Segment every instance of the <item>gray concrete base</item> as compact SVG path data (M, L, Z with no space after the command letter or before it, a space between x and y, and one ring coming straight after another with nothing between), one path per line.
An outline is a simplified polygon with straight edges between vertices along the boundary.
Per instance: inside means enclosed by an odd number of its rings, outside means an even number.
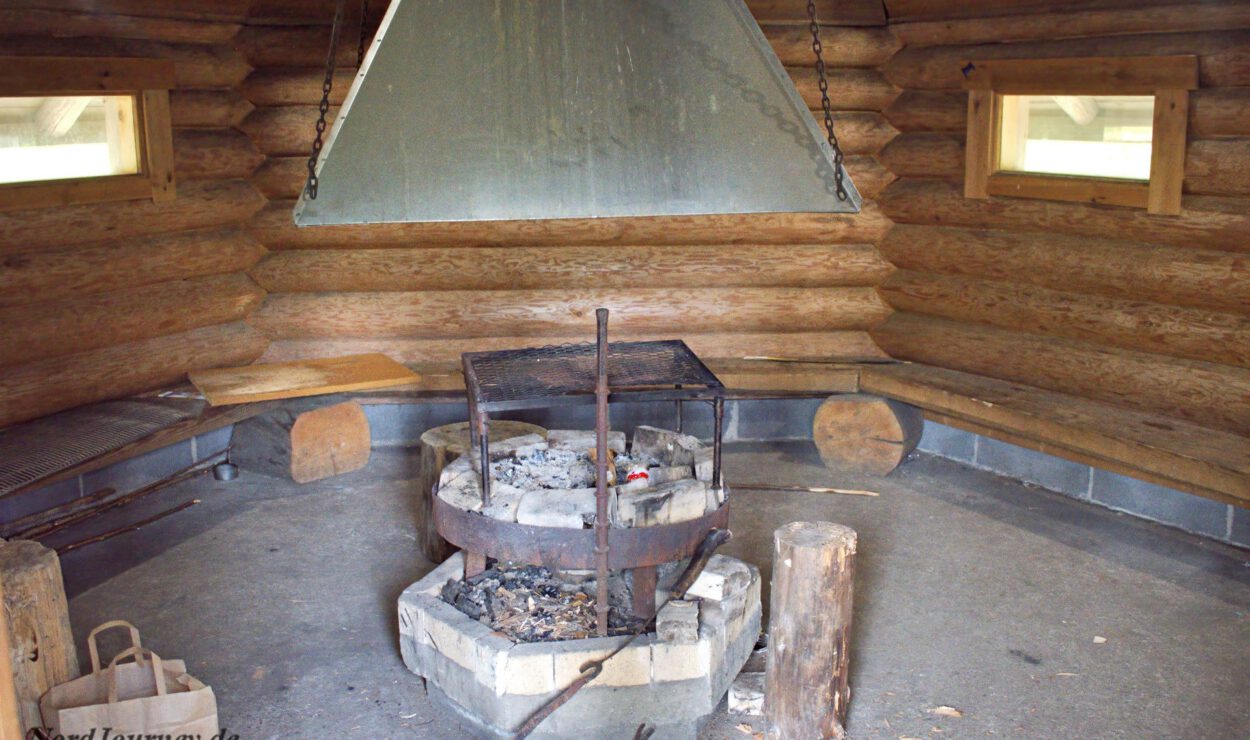
M1250 548L1250 511L1173 489L1095 468L930 421L925 423L924 434L917 449L1003 475L1081 500L1135 516L1176 527L1195 534Z

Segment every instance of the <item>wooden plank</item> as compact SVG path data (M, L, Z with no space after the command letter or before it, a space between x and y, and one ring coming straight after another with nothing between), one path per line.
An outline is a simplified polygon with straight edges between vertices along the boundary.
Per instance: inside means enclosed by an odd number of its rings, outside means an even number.
M819 331L871 328L890 312L872 287L840 288L666 288L529 290L272 294L250 322L271 338L339 338L356 337L457 338L477 336L560 336L583 331L598 307L610 308L616 332L682 332L695 325L703 332L748 331L752 332Z
M0 427L92 402L131 395L180 381L191 370L250 362L260 356L268 343L264 337L244 324L236 323L201 328L177 334L103 348L11 367L0 372Z
M1195 248L1218 249L1245 253L1250 251L1250 216L1243 198L1223 198L1211 196L1185 196L1180 216L1163 218L1147 214L1144 210L1115 208L1095 208L1081 204L1034 200L995 198L985 200L967 199L954 185L938 181L903 178L893 183L880 194L876 202L890 218L899 223L1047 231L1115 240L1130 240Z
M864 67L875 67L888 61L902 46L888 28L840 28L824 27L821 32L824 61L831 66ZM810 29L805 25L766 25L760 28L781 62L787 66L809 66L815 63ZM322 56L326 55L323 44Z
M178 89L213 88L227 88L236 86L252 71L241 54L228 45L172 44L152 41L118 38L59 38L44 36L6 35L0 38L0 57L53 55L67 57L134 57L169 60L173 63L175 84ZM5 30L10 34L17 34L16 30Z
M1085 342L898 312L872 332L873 337L892 357L1000 379L1178 418L1238 434L1250 434L1250 369L1122 349Z
M1182 212L1182 190L1185 166L1189 93L1183 89L1169 89L1156 92L1153 118L1152 153L1147 208L1150 214L1177 216Z
M251 232L267 249L316 248L381 248L398 245L452 246L456 245L507 246L639 244L758 244L875 243L892 224L874 203L866 203L859 214L796 213L718 215L443 223L396 223L349 226L294 227L292 216L294 201L274 201L251 219ZM5 225L0 222L0 245L5 235Z
M986 177L985 192L989 195L996 196L1056 200L1087 204L1147 208L1151 186L1145 183L1082 177L1009 172L995 172ZM1179 214L1179 188L1176 197L1176 210ZM1183 159L1184 153L1183 143L1178 152Z
M884 26L887 22L884 5L880 0L817 0L816 7L820 23L840 26ZM760 23L808 23L806 5L801 3L796 5L788 0L746 0L747 7Z
M166 60L73 57L7 57L0 67L0 95L39 95L55 92L63 94L98 94L102 92L132 92L154 89L168 90L174 86L174 64Z
M13 655L10 642L10 627L6 609L0 608L0 658L0 686L0 740L23 740L24 733L19 721L20 713L18 707L16 689L11 661L8 656ZM0 580L0 607L3 605L5 597L4 581Z
M987 281L983 279L898 271L879 287L884 298L897 310L1039 334L1089 341L1128 349L1250 368L1250 317L1201 309L1162 305L1135 299L1101 297L1010 282Z
M77 12L0 8L0 28L5 28L7 33L67 37L110 37L198 44L226 43L238 32L240 24L231 23L115 15L94 15Z
M929 22L902 23L892 26L901 42L909 46L927 46L982 43L996 43L1140 33L1192 31L1214 31L1250 27L1250 8L1245 3L1230 1L1205 5L1199 12L1188 3L1146 8L1037 13L1026 16L1010 16Z
M867 366L861 369L861 390L912 403L925 409L927 417L961 426L974 425L973 431L1063 456L1245 507L1250 501L1250 441L1246 437L1210 429L1206 426L1012 382L930 366L914 365Z
M7 6L15 8L48 10L103 15L126 15L150 18L175 18L193 21L224 21L241 22L246 19L250 0L7 0Z
M60 206L115 202L147 199L152 197L153 189L150 177L141 174L59 180L5 184L0 186L0 211L54 208Z
M1115 298L1250 315L1250 262L1236 253L1064 235L1048 231L982 230L945 227L899 225L892 230L879 246L885 257L900 269L1009 282Z
M175 202L130 201L105 204L74 205L56 209L36 209L7 212L0 222L0 255L100 241L104 239L120 239L211 227L219 227L246 220L264 206L264 198L244 181L196 181L182 184Z
M242 320L260 304L265 292L245 274L237 273L159 283L141 288L129 288L0 309L0 325L5 326L8 340L0 345L0 367L21 364L189 330L200 327Z
M200 230L145 238L99 242L85 246L17 252L7 255L0 271L0 307L59 300L126 288L134 289L166 281L242 271L254 265L265 252L257 242L241 229Z
M216 406L319 395L356 390L400 386L418 382L419 376L383 354L360 355L283 363L264 364L197 371L189 373L190 380L212 405Z
M558 337L506 336L439 339L347 338L280 340L272 342L261 360L265 362L280 362L368 352L382 352L407 365L414 366L442 363L456 367L462 352L487 351L593 341L593 332L587 331ZM692 333L687 330L671 333L612 334L621 341L645 341L681 338L702 358L738 358L761 355L811 358L844 357L868 357L885 358L884 354L864 331L772 333ZM430 381L429 373L422 372L424 381Z
M144 90L141 95L144 154L144 169L152 185L152 199L158 203L169 203L175 199L175 166L168 90Z
M1006 16L1020 17L1024 23L1026 14L1053 10L1056 6L1055 0L1014 0L1008 4L997 0L885 0L891 22L898 23L917 21L944 20ZM1064 0L1063 9L1071 11L1100 9L1137 8L1175 4L1176 0ZM1213 0L1199 0L1203 2L1210 2Z
M992 91L977 89L968 93L967 131L965 153L964 197L982 199L989 197L989 179L996 165L998 138L996 128L996 97Z
M266 290L274 293L455 290L520 290L595 287L602 288L679 288L700 283L724 287L818 287L875 285L892 270L870 244L850 245L747 245L727 247L717 245L580 247L500 247L487 250L475 247L444 247L338 250L292 250L272 252L250 272Z
M1059 95L1106 94L1110 89L1121 95L1152 94L1162 90L1190 90L1199 87L1198 58L1192 55L1140 57L1092 57L1053 59L999 59L970 61L971 69L960 66L964 76L963 88L971 90L991 90L1000 94L1055 94Z

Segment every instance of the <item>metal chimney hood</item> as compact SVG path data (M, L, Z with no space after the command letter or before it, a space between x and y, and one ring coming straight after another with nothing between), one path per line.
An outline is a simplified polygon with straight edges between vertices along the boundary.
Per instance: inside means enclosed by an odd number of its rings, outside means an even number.
M298 225L789 212L858 213L861 197L846 176L847 201L837 200L830 146L742 0L393 0L330 135L318 166L319 197L302 195L294 214Z

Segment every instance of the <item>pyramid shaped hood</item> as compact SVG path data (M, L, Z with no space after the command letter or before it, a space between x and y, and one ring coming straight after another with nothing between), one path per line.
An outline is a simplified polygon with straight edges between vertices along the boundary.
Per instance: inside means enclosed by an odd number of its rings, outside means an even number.
M318 167L319 193L315 200L302 195L294 214L298 225L788 212L858 212L861 198L846 176L847 200L837 199L830 147L742 0L393 0L332 130Z

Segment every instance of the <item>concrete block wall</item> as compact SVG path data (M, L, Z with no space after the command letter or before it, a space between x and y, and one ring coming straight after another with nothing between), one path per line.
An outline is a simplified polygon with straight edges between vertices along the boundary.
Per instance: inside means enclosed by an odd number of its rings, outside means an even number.
M1250 547L1250 510L1234 507L1201 497L1074 462L933 422L926 422L919 450L1034 484L1077 499L1182 529L1190 532L1244 547Z

